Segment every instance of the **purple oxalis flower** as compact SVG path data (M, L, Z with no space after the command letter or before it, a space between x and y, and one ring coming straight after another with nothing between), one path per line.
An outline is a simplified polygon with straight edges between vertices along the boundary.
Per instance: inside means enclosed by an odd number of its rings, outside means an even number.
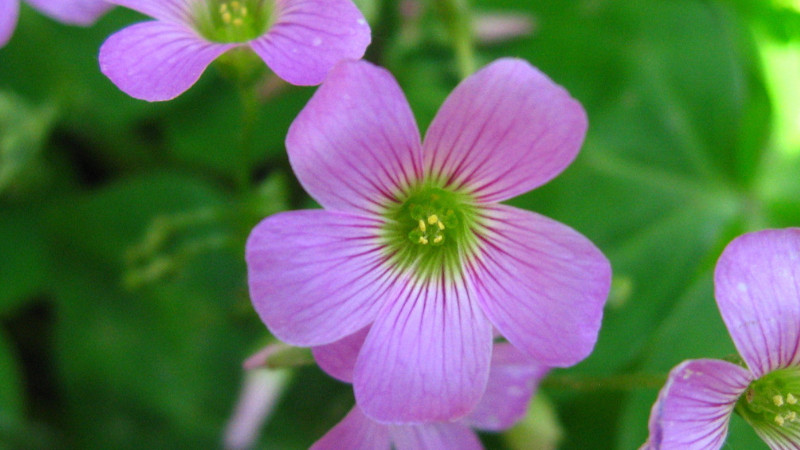
M87 26L92 24L113 6L104 0L26 0L31 6L54 19L65 24ZM15 29L19 14L20 0L0 0L0 47L4 46L10 39Z
M719 449L725 441L730 417L734 410L753 426L758 435L773 449L800 449L800 227L780 230L767 230L743 235L731 242L720 256L714 275L716 300L724 322L747 368L726 361L709 359L688 360L673 368L651 411L649 439L643 449L683 449L688 448Z
M532 362L530 358L508 343L499 343L494 346L486 392L476 408L467 416L457 422L448 422L402 425L383 424L368 418L356 405L343 420L312 446L312 450L320 450L346 448L355 449L453 449L462 450L483 448L473 429L499 431L509 428L524 416L529 402L539 382L548 372L547 368ZM359 349L368 333L366 329L334 343L312 349L321 368L342 381L352 382L352 376Z
M353 381L357 404L366 415L381 422L406 423L448 421L467 415L483 396L489 372L494 326L507 340L544 366L569 366L588 356L595 343L610 282L610 264L592 243L569 227L539 215L497 203L544 184L563 170L577 155L588 124L582 107L564 90L523 60L501 59L461 82L443 105L422 142L412 113L397 83L388 72L365 62L345 62L335 67L290 128L286 142L289 159L301 184L325 209L281 213L265 219L251 232L246 249L251 297L257 312L274 335L295 346L319 346L337 341L371 324L354 368Z
M169 100L181 94L195 83L208 65L226 51L240 47L252 49L274 73L288 82L297 85L313 85L321 83L330 69L341 59L361 59L371 39L369 25L351 0L108 0L112 3L132 9L158 19L133 25L110 36L100 49L99 61L102 72L123 91L135 98L151 101Z

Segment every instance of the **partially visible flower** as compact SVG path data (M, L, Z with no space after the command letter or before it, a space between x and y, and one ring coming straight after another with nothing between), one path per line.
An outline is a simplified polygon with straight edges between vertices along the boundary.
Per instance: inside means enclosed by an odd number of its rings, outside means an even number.
M715 294L719 310L737 349L748 368L722 360L704 359L685 361L672 370L652 409L649 426L650 436L643 449L719 449L725 441L731 413L735 411L752 425L757 434L773 449L800 449L800 227L777 230L767 230L743 235L731 242L722 253L715 270Z
M54 19L65 24L87 26L92 24L113 6L105 0L26 0L28 4ZM0 0L0 47L4 46L10 39L13 34L18 19L20 4L20 0Z
M475 15L474 22L474 31L476 42L487 45L501 43L516 38L528 35L534 31L535 25L534 19L529 15L521 13L484 13Z
M539 382L547 374L548 369L535 363L528 357L508 343L500 343L494 345L487 390L477 407L467 416L457 422L429 423L410 425L395 425L379 423L365 416L357 404L343 420L312 446L312 450L361 449L386 449L411 450L422 449L439 450L450 449L465 450L483 448L473 429L492 431L500 431L511 427L524 416L529 402ZM367 335L362 331L333 344L312 349L321 368L342 381L351 382L352 369L355 364L358 349Z
M322 82L330 69L341 59L361 59L371 39L369 26L351 0L108 0L113 3L138 11L157 19L130 26L110 36L101 47L99 58L101 71L124 92L136 98L151 101L169 100L181 94L195 83L208 65L220 55L237 47L248 48L257 54L275 74L294 85L314 85Z
M287 369L275 369L267 367L267 359L273 354L282 350L284 345L269 345L244 362L245 377L240 395L233 414L226 427L224 439L224 447L231 450L252 448L264 423L268 419L285 388L289 379L289 375Z
M504 58L475 73L459 85L441 107L422 144L412 112L397 83L388 72L364 61L344 62L335 67L289 129L286 142L289 159L301 184L326 209L280 213L264 220L252 231L246 247L250 293L256 311L275 336L293 345L314 347L334 342L372 324L357 357L353 377L355 396L363 413L378 421L400 423L450 421L467 415L483 396L489 372L494 327L510 342L543 366L564 367L586 358L595 344L610 281L610 264L590 241L569 227L534 213L497 203L544 184L563 170L577 155L588 124L583 109L567 92L525 61Z

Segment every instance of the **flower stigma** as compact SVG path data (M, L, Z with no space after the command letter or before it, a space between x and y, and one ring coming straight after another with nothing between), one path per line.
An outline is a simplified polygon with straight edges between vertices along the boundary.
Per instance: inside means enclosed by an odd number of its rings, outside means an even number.
M198 31L210 41L224 43L246 42L261 36L269 27L272 17L274 0L212 0L206 3L199 3L195 19Z
M413 189L409 194L401 196L401 200L388 208L386 213L387 221L384 230L384 237L387 242L386 247L394 262L405 268L412 268L418 274L425 277L440 273L444 270L448 273L458 273L461 269L461 257L475 245L476 208L468 196L432 186L424 186Z
M737 403L736 412L738 413L756 428L768 426L773 427L791 427L800 430L800 404L798 404L798 396L800 396L800 368L788 368L771 372L752 382Z

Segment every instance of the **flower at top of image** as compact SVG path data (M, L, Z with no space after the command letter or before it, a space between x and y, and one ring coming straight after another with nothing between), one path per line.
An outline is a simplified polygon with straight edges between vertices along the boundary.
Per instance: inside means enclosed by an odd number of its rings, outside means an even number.
M563 89L522 59L500 59L467 78L455 88L437 113L422 143L410 106L390 72L362 60L339 63L291 125L285 142L290 162L302 186L325 209L283 212L264 219L251 233L246 248L250 294L255 309L274 336L292 345L312 347L332 343L371 325L358 354L353 373L354 393L361 412L375 420L394 424L450 421L464 416L475 408L486 388L495 331L539 364L552 367L571 366L589 355L596 341L612 275L608 260L587 238L565 225L532 212L497 203L545 184L568 166L579 153L588 124L583 108Z
M800 228L766 230L742 235L731 242L723 252L717 264L714 276L716 300L723 320L746 367L722 360L702 359L685 361L672 370L652 409L649 426L650 436L643 449L719 449L725 441L730 417L734 411L746 420L771 449L800 449Z
M25 0L28 4L57 21L70 25L88 26L93 24L98 18L114 6L105 0ZM4 46L10 39L15 29L19 14L20 0L0 0L0 47Z
M195 83L210 63L225 52L238 47L249 48L279 77L294 85L315 85L321 83L330 69L342 59L361 59L371 39L369 25L351 0L108 0L112 3L140 12L156 19L127 27L110 36L101 47L99 57L101 71L124 92L135 98L151 101L169 100L181 94Z
M312 446L312 450L361 449L383 449L414 450L421 449L442 450L447 449L462 450L483 448L474 430L499 431L507 429L523 418L540 380L547 374L548 369L533 362L530 358L508 343L494 344L487 389L477 407L467 416L456 422L446 422L406 425L381 424L366 417L356 404L347 416ZM313 349L315 357L323 370L345 382L352 382L352 373L358 351L367 333L367 329L335 343Z

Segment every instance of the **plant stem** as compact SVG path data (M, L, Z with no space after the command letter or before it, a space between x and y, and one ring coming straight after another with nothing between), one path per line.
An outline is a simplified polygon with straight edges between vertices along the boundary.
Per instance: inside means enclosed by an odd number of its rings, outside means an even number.
M438 10L440 16L446 25L454 48L456 60L461 78L465 78L472 74L477 68L473 42L470 8L468 4L468 0L441 0L437 2Z

